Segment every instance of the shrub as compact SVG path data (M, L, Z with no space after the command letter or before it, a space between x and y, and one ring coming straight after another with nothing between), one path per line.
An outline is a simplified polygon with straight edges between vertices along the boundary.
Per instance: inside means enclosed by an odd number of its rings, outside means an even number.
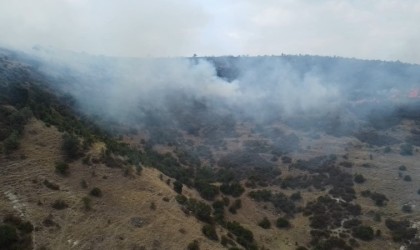
M3 152L6 154L8 154L15 150L19 148L19 134L15 129L3 142Z
M213 214L216 222L218 222L220 224L224 224L224 202L222 200L218 200L214 202L213 202L212 206L214 210Z
M234 182L230 184L226 183L224 183L220 186L220 190L223 194L228 195L230 195L234 197L238 197L242 195L242 194L245 190L241 185L239 182Z
M152 210L156 210L157 207L156 206L155 202L151 202L150 205L150 209Z
M83 205L86 210L90 210L91 208L91 200L90 198L86 196L87 197L83 197L82 199Z
M59 210L65 209L69 206L68 205L65 201L58 199L60 200L56 200L52 205L53 208Z
M401 171L406 171L407 169L405 165L401 165L401 167L400 165L398 169Z
M258 202L262 201L267 202L271 200L272 196L272 192L270 190L262 189L264 190L251 191L249 194L250 197L254 199L254 200Z
M63 136L63 140L62 149L68 160L73 160L78 158L80 153L80 143L79 139L76 136L72 135L66 134Z
M386 219L385 222L386 227L390 230L391 230L392 237L395 242L398 242L406 240L410 240L414 238L417 232L417 229L413 228L411 228L410 223L410 222L406 220L398 221L390 219Z
M374 232L372 228L368 226L360 226L353 228L353 232L352 235L357 238L365 241L369 241L373 239L374 237Z
M239 238L241 238L248 242L253 242L253 240L254 240L252 231L249 230L240 225L238 222L234 221L232 222L227 222L226 227L228 230ZM239 241L238 243L239 243L242 245Z
M0 228L0 249L9 249L9 248L14 242L18 241L18 235L15 228L9 225L1 225Z
M54 190L58 190L60 189L59 185L58 185L47 180L44 180L43 184L48 188Z
M186 197L183 195L177 195L175 198L178 203L182 205L185 205L186 204L188 200L187 197Z
M188 250L200 250L199 243L197 240L194 240L194 241L188 244L187 249Z
M212 222L212 219L210 215L211 213L211 207L207 204L205 203L192 198L190 199L189 199L186 205L189 210L196 216L196 218L204 222L208 222L208 223Z
M207 182L203 181L198 181L195 183L195 187L200 194L201 197L207 200L211 201L213 200L215 196L219 194L219 188L216 186L212 185Z
M56 162L55 168L56 172L64 176L67 176L69 173L69 165L66 163L62 162L58 162L57 164Z
M265 229L267 229L271 228L271 224L269 220L268 221L267 217L264 217L258 224L259 226Z
M183 184L177 180L173 183L173 187L174 191L178 193L179 194L183 193L182 192Z
M353 228L357 226L361 225L361 221L357 219L351 219L349 220L348 220L343 223L343 227L348 229L349 228Z
M409 175L405 175L403 180L408 182L412 181L411 176Z
M287 228L291 226L289 221L285 218L283 217L279 217L281 218L278 218L276 222L276 226L279 228Z
M88 186L87 182L83 179L82 179L80 183L81 187L84 189L86 189Z
M290 199L294 201L301 200L302 198L302 197L300 192L297 192L293 193L290 197Z
M211 240L216 241L219 239L214 226L207 224L202 227L202 232L205 236Z
M240 199L236 199L233 204L229 207L229 212L233 213L231 214L236 214L237 210L241 208L242 206L241 200Z
M411 144L405 143L400 146L400 154L403 155L413 155L413 146Z
M412 206L408 204L404 204L402 207L402 211L406 213L411 213L412 211Z
M102 193L101 189L100 189L96 187L92 189L89 194L92 196L97 197L102 197Z
M362 174L356 174L354 178L354 181L359 184L364 183L366 180Z

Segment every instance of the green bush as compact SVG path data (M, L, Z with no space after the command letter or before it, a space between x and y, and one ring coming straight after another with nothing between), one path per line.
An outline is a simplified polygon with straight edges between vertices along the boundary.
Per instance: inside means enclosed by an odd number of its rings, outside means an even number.
M87 197L83 197L82 199L83 205L86 210L90 210L92 208L91 204L92 202L90 198L86 196Z
M44 180L43 184L48 188L54 190L58 190L60 189L59 185L58 185L47 180Z
M412 181L412 179L410 175L405 175L403 179L403 180L408 182Z
M373 239L374 237L374 231L371 227L367 226L358 226L354 228L353 229L352 235L357 238L365 241L369 241Z
M194 241L188 244L187 249L188 250L200 250L199 243L197 240L194 240Z
M97 197L102 197L102 192L100 188L96 187L94 187L90 192L89 194L92 196Z
M248 244L252 243L254 240L252 231L249 230L240 225L238 222L234 221L232 222L227 222L226 227L230 232L237 236L237 239L241 239L244 241L240 242L238 241L241 245Z
M68 204L64 201L59 199L60 200L56 200L52 205L53 208L59 210L65 209L68 208Z
M411 213L412 211L412 206L408 204L404 204L402 207L402 211L406 213Z
M400 154L403 155L413 155L413 146L411 144L405 143L400 146Z
M88 186L87 182L83 179L82 179L80 183L80 186L84 189L86 189Z
M178 203L182 205L185 205L187 203L188 199L186 196L182 195L177 195L175 198Z
M355 182L359 184L364 183L366 180L362 174L355 174L354 179Z
M228 195L230 195L234 197L238 197L242 195L242 194L245 190L241 185L239 182L234 182L230 184L226 183L224 183L220 186L220 190L223 194Z
M277 219L276 224L277 227L282 229L283 228L287 228L291 226L290 222L285 218L283 217L281 217Z
M266 218L268 217L264 217L258 224L261 228L267 229L271 228L271 225L270 221Z
M59 162L55 164L55 168L56 172L64 176L68 176L69 174L69 165L67 163L61 162Z
M9 154L13 151L19 148L20 143L19 140L19 134L15 129L3 142L3 153L8 154Z
M68 160L73 160L77 159L80 155L80 148L81 148L79 139L76 136L68 134L65 134L63 137L63 141L62 148L63 152Z
M179 194L183 193L182 192L183 184L177 180L173 183L173 187L174 191L178 193Z
M10 246L14 243L18 241L18 235L15 228L9 225L1 225L0 228L0 249L10 249Z
M301 200L302 198L301 194L300 192L296 192L294 193L290 196L290 198L291 200L296 201Z
M211 240L216 241L220 240L219 239L214 226L207 224L202 227L202 232L205 236Z

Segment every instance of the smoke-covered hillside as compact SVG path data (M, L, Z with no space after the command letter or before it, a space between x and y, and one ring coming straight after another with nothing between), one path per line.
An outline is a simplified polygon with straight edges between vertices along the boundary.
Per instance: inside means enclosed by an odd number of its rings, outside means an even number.
M19 212L22 222L11 216L5 218L1 230L15 231L16 235L10 242L16 247L34 246L54 249L79 246L86 250L99 244L126 249L193 248L199 245L209 249L227 248L262 249L378 249L382 244L410 249L418 248L418 182L420 175L416 165L420 143L420 65L402 63L316 56L204 57L180 58L119 58L96 56L36 47L28 53L0 49L0 137L2 153L0 162L4 169L0 180L12 186L2 185L3 200L0 210ZM9 203L26 205L27 211L20 208L10 208ZM81 234L76 221L86 220ZM68 239L70 243L59 243L55 235ZM35 240L38 236L45 240L45 246ZM20 175L26 176L20 187L18 180ZM34 162L43 163L39 169L32 166ZM173 237L165 243L159 236ZM176 218L184 214L186 219L181 221ZM91 228L102 228L100 234ZM147 240L138 240L137 233ZM72 211L66 218L64 211ZM161 224L167 220L173 224ZM175 230L174 225L183 225Z

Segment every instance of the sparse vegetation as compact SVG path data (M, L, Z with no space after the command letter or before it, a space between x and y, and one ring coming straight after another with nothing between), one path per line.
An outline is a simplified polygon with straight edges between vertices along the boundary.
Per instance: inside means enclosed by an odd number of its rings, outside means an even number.
M68 204L63 200L59 199L57 201L56 199L52 205L53 208L58 210L62 210L68 208Z
M276 222L276 227L281 229L285 228L289 228L291 225L289 221L285 218L283 217L281 217L277 219Z
M61 162L57 162L55 165L55 169L57 173L63 176L68 176L69 174L69 165L67 163Z
M412 179L410 175L405 175L403 179L403 180L408 182L412 181Z
M75 136L70 134L65 134L63 137L63 142L62 146L63 152L68 160L73 160L77 159L80 155L80 151L81 147L79 139Z
M386 227L391 231L391 234L394 241L399 242L407 240L410 240L414 238L417 232L417 228L412 228L409 221L407 220L403 220L399 221L391 219L386 219L385 222Z
M92 200L88 197L86 196L82 198L83 206L85 210L91 210L92 206L92 204L91 206Z
M173 184L173 187L174 191L178 193L179 194L183 193L182 192L183 184L180 182L176 180Z
M100 188L96 187L95 187L88 193L92 196L97 197L102 197L103 193L102 195L102 190Z
M354 181L355 182L359 184L361 184L365 182L366 180L362 174L355 174Z
M211 240L216 241L220 240L217 234L214 226L207 224L205 224L202 228L202 232L205 236Z
M54 190L58 190L60 189L59 185L56 184L51 182L46 179L45 179L43 183L47 188Z
M404 156L408 156L413 155L413 146L411 144L407 143L400 145L400 154Z
M232 182L234 183L224 183L220 186L220 190L223 194L228 195L230 195L234 197L238 197L241 196L244 191L245 191L241 184L237 182Z
M190 250L200 250L199 243L197 240L194 240L194 241L188 244L187 249Z
M258 224L261 228L267 229L271 228L271 225L270 221L266 218L268 217L264 217Z
M369 241L373 239L374 237L374 232L372 228L368 226L363 226L361 225L354 228L353 228L352 232L353 236L357 238L365 241Z

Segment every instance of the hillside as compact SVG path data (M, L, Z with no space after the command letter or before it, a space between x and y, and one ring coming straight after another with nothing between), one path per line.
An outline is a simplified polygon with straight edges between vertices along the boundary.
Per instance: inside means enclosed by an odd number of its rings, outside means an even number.
M420 233L420 170L417 165L420 160L420 124L418 86L420 79L420 66L391 62L309 56L189 58L185 59L137 59L107 58L51 51L51 59L38 51L33 55L1 49L0 54L0 212L0 249L301 249L418 249Z

